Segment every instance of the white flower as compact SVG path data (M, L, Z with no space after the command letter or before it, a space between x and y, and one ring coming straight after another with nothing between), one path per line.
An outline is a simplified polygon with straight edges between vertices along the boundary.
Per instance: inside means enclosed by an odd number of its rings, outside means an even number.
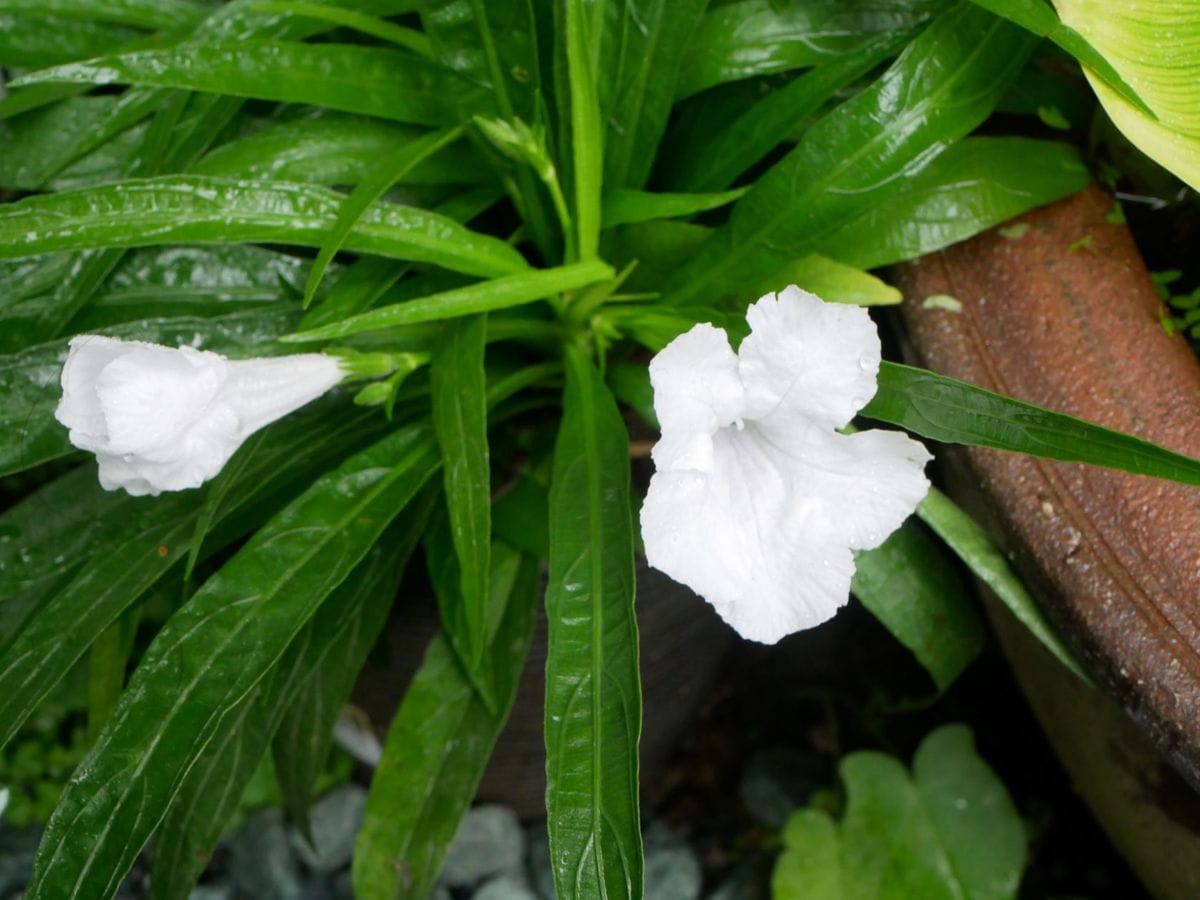
M703 323L673 340L649 365L662 437L651 453L656 467L640 517L648 563L696 591L744 638L769 643L827 620L846 602L854 569L853 551L877 547L910 515L929 489L922 467L931 458L921 444L898 432L874 430L845 435L837 433L874 394L881 353L877 332L865 309L825 302L793 286L763 297L746 311L751 330L735 355L724 331Z
M70 430L70 443L97 456L101 486L107 490L123 489L135 496L194 488L216 475L237 449L252 433L320 396L345 376L339 362L330 356L311 354L232 361L216 353L92 335L74 336L62 374L63 393L54 417Z

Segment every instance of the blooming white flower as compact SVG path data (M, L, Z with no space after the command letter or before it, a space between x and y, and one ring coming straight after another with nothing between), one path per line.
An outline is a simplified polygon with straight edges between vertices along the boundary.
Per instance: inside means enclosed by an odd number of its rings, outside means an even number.
M100 485L107 490L123 489L135 496L194 488L216 475L238 448L252 433L320 396L345 376L338 360L318 353L234 361L213 352L91 335L74 336L62 374L63 395L54 414L68 429L72 445L97 455Z
M929 489L922 469L930 456L921 444L898 432L873 430L850 434L837 433L874 394L881 354L877 332L865 309L826 302L791 285L779 293L764 296L746 311L751 332L735 355L723 330L701 323L671 342L650 364L655 407L663 435L651 453L656 467L640 517L648 563L696 591L743 637L768 644L829 619L847 600L854 564L852 551L877 547L910 515Z

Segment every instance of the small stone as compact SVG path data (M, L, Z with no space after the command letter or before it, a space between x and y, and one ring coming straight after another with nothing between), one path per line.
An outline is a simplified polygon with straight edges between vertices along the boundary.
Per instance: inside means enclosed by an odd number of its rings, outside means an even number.
M279 809L267 809L253 814L230 843L232 849L229 873L241 893L263 900L300 900L305 894L298 863L293 855L287 827Z
M525 835L514 811L502 805L481 805L468 811L447 853L440 880L452 888L473 886L490 877L506 874L521 875L525 848Z
M539 896L522 876L503 875L485 883L473 896L471 900L539 900Z
M773 828L782 828L793 811L806 804L812 791L828 783L831 774L823 758L788 747L771 747L757 752L746 766L739 787L740 797L745 807L758 822Z
M291 842L296 854L310 870L321 873L332 873L350 864L356 838L363 821L366 802L366 789L356 784L345 784L328 793L313 805L310 815L311 830L313 839L312 846L295 827L291 832Z
M701 865L695 853L682 838L656 822L647 829L645 839L645 896L660 900L698 900L701 894L702 876Z
M38 829L15 828L0 821L0 896L7 896L24 888L31 877L36 849L40 839L40 833Z

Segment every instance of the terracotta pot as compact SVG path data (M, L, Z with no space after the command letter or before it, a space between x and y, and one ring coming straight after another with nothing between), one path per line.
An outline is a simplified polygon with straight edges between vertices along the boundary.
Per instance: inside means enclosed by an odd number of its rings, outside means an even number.
M1200 363L1181 337L1169 337L1160 324L1162 306L1126 226L1113 223L1114 200L1096 187L897 270L897 279L905 295L904 316L915 353L930 369L1151 440L1194 457L1200 457ZM1193 787L1200 786L1200 489L1082 465L1062 464L994 451L949 452L954 494L977 513L1006 548L1058 627L1144 735ZM1148 826L1137 836L1121 821L1121 804L1096 799L1119 778L1127 785L1169 785L1176 806L1190 810L1183 818L1200 823L1200 801L1167 771L1146 775L1148 753L1123 731L1080 722L1078 728L1060 727L1065 711L1088 718L1086 689L1050 687L1044 666L1031 666L1027 651L1015 649L1010 658L1060 754L1118 845L1160 896L1200 896L1200 847L1188 823L1191 873L1166 879L1183 892L1162 885L1162 864L1153 859L1169 842ZM1082 765L1090 758L1078 750L1080 732L1098 742L1092 760L1112 756L1118 769ZM960 305L924 302L937 294L953 296ZM1159 825L1182 819L1160 807ZM1129 747L1124 769L1112 746Z
M643 801L653 806L662 782L658 776L681 731L712 684L734 634L713 612L710 606L683 587L639 562L637 573L637 604L644 711L641 747L641 774ZM545 778L545 751L543 738L544 672L546 653L546 622L543 610L509 721L501 734L476 796L478 800L509 804L525 820L544 816ZM382 737L437 625L436 603L428 595L397 603L387 628L384 659L369 660L356 686L352 702L365 712Z

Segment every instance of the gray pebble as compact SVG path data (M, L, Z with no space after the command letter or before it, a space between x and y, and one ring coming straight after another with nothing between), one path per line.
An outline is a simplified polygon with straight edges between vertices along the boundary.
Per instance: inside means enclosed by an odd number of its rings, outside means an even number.
M323 796L312 807L310 817L313 846L294 827L291 832L291 841L296 854L311 870L321 873L332 873L350 863L357 834L363 822L367 790L356 784L345 784Z
M647 829L645 837L645 896L657 900L698 900L701 894L702 870L698 857L682 838L655 822Z
M499 805L481 805L468 811L448 851L440 878L441 882L451 887L466 887L473 886L490 877L506 874L519 875L522 871L525 848L525 836L513 809Z
M32 874L34 859L41 833L36 829L17 829L0 822L0 896L4 896L24 888Z
M305 894L298 863L293 854L287 828L284 823L281 811L277 809L268 809L252 814L237 836L231 841L232 851L229 869L230 875L241 892L259 900L300 900Z

